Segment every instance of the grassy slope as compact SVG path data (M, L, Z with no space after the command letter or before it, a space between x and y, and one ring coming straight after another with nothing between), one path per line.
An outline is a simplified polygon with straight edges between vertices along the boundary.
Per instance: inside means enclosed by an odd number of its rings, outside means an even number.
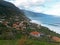
M17 45L17 44L16 40L0 40L0 45Z
M45 42L34 40L27 40L24 45L60 45L60 43L53 43ZM0 45L18 45L18 41L16 40L0 40Z

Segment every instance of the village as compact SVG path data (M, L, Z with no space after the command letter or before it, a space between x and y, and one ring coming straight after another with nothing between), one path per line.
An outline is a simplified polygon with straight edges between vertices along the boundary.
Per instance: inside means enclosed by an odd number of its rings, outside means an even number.
M18 31L22 31L23 34L28 35L29 38L36 39L40 39L45 36L46 38L47 36L50 40L48 41L60 42L60 38L56 36L46 35L44 33L37 31L39 30L36 30L41 28L41 25L36 24L31 22L28 22L24 20L25 21L17 22L18 21L14 22L11 26L7 25L10 23L7 21L1 21L0 23L1 23L7 27L10 28L16 29ZM32 29L29 31L27 31L28 27ZM36 29L36 28L37 28L38 29Z

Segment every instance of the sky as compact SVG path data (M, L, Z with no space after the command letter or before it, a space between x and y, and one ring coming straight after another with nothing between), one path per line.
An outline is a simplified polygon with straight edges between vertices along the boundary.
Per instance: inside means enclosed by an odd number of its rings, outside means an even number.
M14 4L21 9L23 9L35 12L48 14L51 15L58 17L60 16L60 0L5 0L8 1Z

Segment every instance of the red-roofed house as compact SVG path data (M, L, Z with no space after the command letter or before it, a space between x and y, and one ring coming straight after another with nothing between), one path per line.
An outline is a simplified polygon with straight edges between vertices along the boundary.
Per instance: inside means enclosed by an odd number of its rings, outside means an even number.
M30 33L30 35L36 37L40 37L40 32L34 31Z
M60 42L60 38L58 37L54 36L53 35L52 40L56 42Z
M20 30L19 25L15 23L12 25L14 29L15 28L18 30Z

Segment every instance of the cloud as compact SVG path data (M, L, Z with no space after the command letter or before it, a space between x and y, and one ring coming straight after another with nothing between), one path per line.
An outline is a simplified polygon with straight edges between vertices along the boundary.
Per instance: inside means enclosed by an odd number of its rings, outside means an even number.
M58 0L5 0L13 3L16 5L16 6L22 9L30 10L30 11L43 13L55 16L60 16L60 1Z
M10 1L12 0L8 1L11 2L15 4L16 6L22 8L20 9L24 9L36 12L42 12L42 11L41 7L38 6L42 5L45 1L46 0L16 0Z
M30 7L30 10L35 12L42 13L43 11L42 7L40 6L41 7L38 6L36 7ZM32 10L32 8L33 8L33 9Z
M42 24L42 22L36 20L32 20L29 22L40 24Z
M24 5L24 6L28 5L26 6L30 5L34 5L37 4L35 5L42 4L46 1L44 0L5 0L13 3L17 6Z
M52 5L50 8L43 12L46 14L57 16L60 16L60 3L55 3L57 4Z

